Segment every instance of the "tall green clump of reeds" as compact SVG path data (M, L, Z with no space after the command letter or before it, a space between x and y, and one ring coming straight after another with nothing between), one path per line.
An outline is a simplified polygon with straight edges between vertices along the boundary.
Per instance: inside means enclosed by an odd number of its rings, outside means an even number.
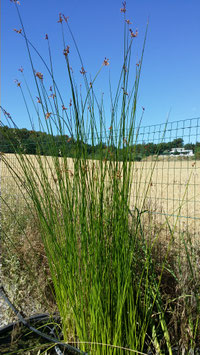
M19 183L23 182L23 192L30 208L35 208L53 282L55 295L62 321L64 339L68 342L77 343L80 349L98 354L124 354L125 349L143 351L151 344L158 348L159 339L165 336L168 341L167 332L159 289L160 280L155 275L154 264L151 255L151 248L145 241L140 221L141 212L136 207L134 215L129 209L130 189L132 178L134 154L137 135L135 126L137 98L144 47L142 53L140 62L136 64L136 76L132 87L129 91L129 82L132 46L137 36L137 31L128 30L129 22L126 18L126 5L124 1L121 11L124 15L124 57L116 94L113 95L110 82L111 116L108 131L106 124L103 97L99 102L94 91L95 81L101 70L110 63L106 58L95 78L89 83L80 54L66 17L60 14L59 21L62 27L64 54L71 92L70 106L67 111L55 79L49 39L47 35L50 64L49 68L26 35L16 2L15 3L22 26L20 33L24 36L38 94L39 109L35 104L30 89L29 93L33 102L41 129L49 133L51 138L48 142L50 156L42 156L46 142L37 140L37 153L35 157L28 155L21 141L16 152L18 170L8 166ZM72 36L80 58L81 70L85 85L85 96L79 93L70 65L70 48L66 45L63 24L64 19ZM46 68L52 83L50 98L44 83L43 74L34 70L31 50L36 51ZM74 143L73 160L68 159L68 145ZM88 147L85 143L90 143L90 151L92 159L88 160ZM59 138L59 150L55 138L55 132ZM96 161L95 149L98 145L99 153ZM18 81L20 90L25 98L21 85Z

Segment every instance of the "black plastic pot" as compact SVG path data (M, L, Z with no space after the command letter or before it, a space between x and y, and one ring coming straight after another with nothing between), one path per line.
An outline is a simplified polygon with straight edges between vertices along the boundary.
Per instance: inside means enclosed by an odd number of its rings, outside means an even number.
M44 351L48 349L51 346L52 342L37 334L33 331L30 331L27 326L20 322L15 322L1 328L0 329L0 354L16 354L19 350L23 354L37 354L39 350ZM48 314L40 314L26 319L28 325L36 329L39 329L39 331L48 337L52 338L56 338L60 340L62 338L62 334L60 334L60 328L54 324L60 324L60 317L56 315L50 317ZM75 354L77 352L70 351L60 344L52 347L48 352L49 355Z
M62 341L63 337L62 336L60 324L60 318L58 314L51 316L47 314L42 314L33 316L28 319L24 317L22 313L18 311L16 307L13 305L5 291L4 287L0 284L0 295L17 316L19 321L8 325L0 329L0 354L15 354L19 352L25 354L38 354L38 350L43 350L43 352L47 349L52 349L47 353L50 354L60 355L67 354L83 354L87 355L88 354Z

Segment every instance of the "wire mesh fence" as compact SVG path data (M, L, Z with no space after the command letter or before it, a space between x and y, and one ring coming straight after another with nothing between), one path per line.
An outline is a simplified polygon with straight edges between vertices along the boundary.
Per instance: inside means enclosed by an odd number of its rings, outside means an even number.
M162 229L162 225L175 227L178 232L188 233L195 235L200 233L200 118L191 118L191 119L146 126L141 126L135 130L135 138L133 160L129 162L132 166L132 182L130 188L130 211L137 209L145 211L145 223L154 225L152 232L154 233L155 227ZM0 167L1 195L4 201L9 205L19 210L22 203L22 194L23 190L22 186L17 185L15 180L1 158ZM5 154L7 160L18 173L21 174L15 154L9 153L8 145L0 143L0 147L1 155ZM93 157L89 155L91 148L91 137L87 136L83 141L88 147L88 160ZM107 149L110 131L106 131L101 140ZM73 166L72 155L69 149L70 171L73 176ZM69 136L66 141L73 150L73 145ZM111 133L116 139L116 143L118 138L118 130ZM126 144L128 139L128 131L125 138ZM99 141L96 139L95 145L98 146ZM29 152L30 147L33 142L29 141ZM54 177L50 173L50 177L53 181Z
M148 180L149 188L146 198L146 207L148 211L153 217L155 224L166 224L166 218L172 227L176 225L176 230L180 232L185 232L194 235L200 232L200 167L199 152L200 130L200 118L194 118L183 120L162 124L140 127L137 143L143 145L147 152L141 163L136 163L136 168L142 176L140 179L140 190L142 192ZM151 148L152 143L159 145L158 154L153 156ZM131 193L134 197L135 186L137 185L137 173L134 178L133 188ZM140 191L136 198L140 199ZM145 179L149 173L149 178Z

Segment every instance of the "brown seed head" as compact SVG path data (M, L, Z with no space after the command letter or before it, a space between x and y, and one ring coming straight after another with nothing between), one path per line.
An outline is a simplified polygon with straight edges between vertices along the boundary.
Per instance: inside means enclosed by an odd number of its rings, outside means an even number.
M39 97L35 97L37 98L37 102L40 103L41 103L41 101Z
M63 54L67 57L69 53L69 48L71 47L68 46L64 49Z
M137 28L135 34L130 28L131 37L134 38L138 36L138 31Z
M109 64L109 59L105 57L103 64L104 66L108 66Z
M46 34L45 37L46 40L48 40L48 34Z
M14 81L17 85L19 88L21 85L21 84L16 78Z
M59 20L56 22L61 23L63 22L62 15L63 14L59 13Z
M43 80L43 74L40 72L36 72L35 75L37 77L41 80Z
M83 75L87 73L86 72L83 67L81 67L81 71L79 72Z
M52 113L51 112L47 112L45 116L45 119L48 119L51 115Z
M24 70L22 66L18 69L18 71L23 72L23 70Z
M120 9L120 12L125 13L126 11L126 1L124 1L122 2L123 8Z
M56 96L54 93L50 95L49 98L51 98L52 96L53 100Z
M131 20L126 19L128 20L125 20L125 22L129 25L133 23L129 21Z
M22 29L16 30L18 29L13 29L16 33L21 34L22 33Z
M62 106L62 110L67 110L67 109L63 104Z

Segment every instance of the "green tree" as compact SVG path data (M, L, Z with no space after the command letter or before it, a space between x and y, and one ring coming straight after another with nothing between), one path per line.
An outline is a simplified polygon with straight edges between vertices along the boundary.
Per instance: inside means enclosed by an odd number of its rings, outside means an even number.
M195 160L200 160L200 146L196 146L195 151L194 155L195 153Z

